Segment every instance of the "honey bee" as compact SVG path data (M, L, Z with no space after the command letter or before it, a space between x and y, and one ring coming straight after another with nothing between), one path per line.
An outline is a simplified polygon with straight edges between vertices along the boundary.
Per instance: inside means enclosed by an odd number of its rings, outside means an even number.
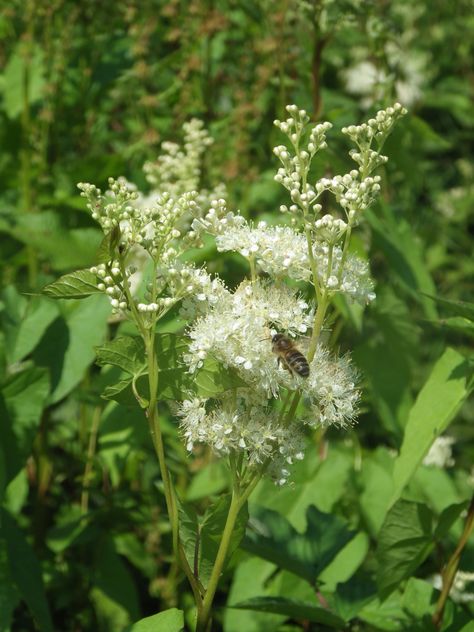
M282 364L288 371L301 377L308 377L310 372L310 368L307 360L303 354L298 350L291 339L284 335L279 333L272 336L272 350L278 357L278 364Z

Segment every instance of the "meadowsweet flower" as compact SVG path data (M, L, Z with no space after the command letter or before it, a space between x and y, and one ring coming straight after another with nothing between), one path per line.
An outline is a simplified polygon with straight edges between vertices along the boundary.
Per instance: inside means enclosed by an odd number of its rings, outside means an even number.
M232 293L223 294L218 302L209 306L209 312L190 327L188 334L191 341L188 353L183 357L192 373L202 366L205 357L212 356L225 366L235 369L244 381L258 390L270 394L276 394L280 384L293 385L298 378L293 377L277 364L275 356L272 351L271 338L272 332L279 331L294 337L304 335L311 325L314 317L313 310L294 291L283 285L275 286L259 282L252 284L246 280Z
M360 393L357 387L357 375L348 356L332 357L327 349L320 344L314 358L310 365L310 375L301 386L304 397L308 399L313 414L305 422L312 427L321 426L325 427L333 425L343 428L353 425L357 414L358 405L360 398Z
M227 212L222 220L212 211L210 221L207 215L195 225L196 230L205 230L216 236L216 246L219 251L231 251L238 252L247 259L253 259L259 269L274 278L288 277L298 281L311 281L311 267L308 255L308 247L305 235L288 226L269 226L263 221L252 227L243 217ZM367 262L352 254L347 257L342 272L340 266L343 252L339 246L333 247L330 262L329 251L329 244L333 245L335 235L344 233L346 226L345 221L326 216L315 223L315 237L320 239L313 247L313 254L317 264L319 282L333 292L342 292L351 300L364 305L373 300L375 295Z
M285 484L289 474L288 466L303 458L303 436L294 423L289 428L282 425L278 415L268 406L265 400L256 403L254 394L246 389L240 389L237 396L223 396L221 400L202 399L184 400L178 410L178 415L181 419L181 429L186 440L187 450L192 451L197 444L208 444L219 457L231 453L242 454L250 467L258 467L269 462L268 474L279 484Z

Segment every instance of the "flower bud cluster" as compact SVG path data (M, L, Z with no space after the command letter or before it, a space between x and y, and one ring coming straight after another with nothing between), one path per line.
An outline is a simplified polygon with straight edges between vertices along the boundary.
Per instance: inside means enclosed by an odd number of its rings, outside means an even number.
M97 284L98 289L106 294L110 301L113 313L125 312L128 308L128 303L126 295L124 291L124 283L128 283L128 279L123 279L118 261L112 261L108 264L100 264L91 268L90 271L97 276L98 281ZM129 276L135 271L128 268L126 272Z
M202 164L206 151L214 142L205 128L203 122L197 119L193 119L183 124L184 140L183 146L172 142L164 142L161 146L162 152L155 162L145 162L144 169L147 181L152 185L152 192L143 202L149 205L161 192L167 192L171 197L176 198L190 191L198 191L197 203L203 207L208 206L210 199L225 196L225 185L219 184L211 191L201 188Z
M386 138L399 118L407 114L407 110L400 103L396 103L384 110L378 111L374 118L369 119L368 122L360 125L352 125L342 128L342 132L350 137L352 141L356 144L363 150L371 146L372 140L375 139L380 145Z
M338 175L330 179L326 178L320 179L316 184L316 189L319 194L326 190L332 191L337 201L344 210L351 225L355 225L358 221L362 212L372 204L381 189L380 184L381 180L380 176L367 177L362 180L359 179L360 173L356 170L352 170L351 172L342 176Z
M314 225L316 238L320 241L326 242L328 245L332 246L339 242L347 229L347 223L341 219L335 218L331 215L327 214L320 219L316 220Z
M109 178L108 182L110 189L104 196L101 190L94 185L87 183L78 183L78 187L81 191L81 196L87 199L87 207L91 212L92 218L100 224L105 234L108 233L122 222L128 222L137 215L134 206L134 202L138 199L139 195L137 191L132 189L125 181Z

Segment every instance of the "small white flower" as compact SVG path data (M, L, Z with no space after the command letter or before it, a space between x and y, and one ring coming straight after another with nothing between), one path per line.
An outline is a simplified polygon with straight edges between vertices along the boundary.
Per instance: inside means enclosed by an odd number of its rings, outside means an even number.
M429 466L434 466L442 469L454 465L454 460L452 457L452 446L455 442L455 438L448 436L439 436L434 441L429 451L423 460L423 464Z

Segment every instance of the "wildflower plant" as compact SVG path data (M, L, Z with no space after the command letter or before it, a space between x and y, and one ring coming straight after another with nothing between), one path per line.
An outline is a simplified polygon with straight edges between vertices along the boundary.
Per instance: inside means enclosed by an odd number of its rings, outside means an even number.
M273 150L281 164L274 179L288 191L289 202L279 208L284 218L291 215L291 225L252 224L237 212L228 211L222 185L211 192L200 190L201 160L212 140L197 120L185 125L185 146L166 144L159 161L144 168L154 190L146 197L123 179L109 180L109 191L103 192L91 184L78 184L92 216L105 231L97 266L65 276L45 288L45 293L56 298L79 298L103 291L117 318L131 320L139 336L119 336L98 350L98 363L118 366L127 376L105 394L113 399L128 388L145 412L159 463L172 534L174 554L191 585L196 605L196 632L208 630L215 593L224 566L243 535L247 519L246 500L265 475L281 486L289 481L292 464L304 458L306 432L315 428L348 428L355 423L360 395L357 374L348 355L339 356L321 340L322 329L336 296L365 305L376 298L367 262L350 252L351 234L381 191L381 178L374 172L388 160L381 150L396 121L407 111L398 103L361 125L353 125L341 130L355 146L349 153L356 167L346 174L312 180L310 176L313 157L326 148L330 123L312 125L306 112L293 105L287 107L288 119L274 122L287 140ZM228 463L232 493L208 510L204 521L179 500L167 463L158 403L164 397L178 400L175 408L185 446L190 453L203 444ZM213 235L219 252L237 252L248 261L248 276L232 291L219 279L183 260L188 249L201 247L204 234ZM296 372L284 356L275 356L272 340L279 333L308 361L309 375ZM178 310L186 325L182 335L157 334L157 323L172 309ZM209 554L205 546L206 529L220 533L219 545ZM331 194L341 211L336 216L323 206L323 194ZM310 295L301 291L310 285Z

